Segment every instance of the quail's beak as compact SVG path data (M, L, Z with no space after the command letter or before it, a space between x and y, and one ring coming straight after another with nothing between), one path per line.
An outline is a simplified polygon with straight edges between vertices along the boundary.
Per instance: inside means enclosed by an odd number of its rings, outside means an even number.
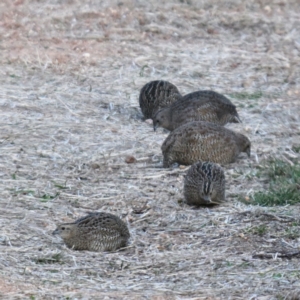
M249 146L246 150L246 152L249 158L250 158L251 152L250 148Z
M211 203L211 199L209 195L204 195L203 198L204 201L208 203Z
M52 236L53 235L59 234L59 232L58 228L52 232Z
M154 126L153 124L153 128L155 132L157 128L158 127L156 123Z
M240 120L239 116L234 116L234 120L233 118L234 122L235 123L242 123L241 118Z

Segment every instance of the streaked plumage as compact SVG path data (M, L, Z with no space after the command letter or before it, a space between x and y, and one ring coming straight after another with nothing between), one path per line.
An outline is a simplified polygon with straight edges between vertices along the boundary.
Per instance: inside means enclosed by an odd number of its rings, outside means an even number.
M219 204L225 200L225 177L223 169L218 165L214 163L208 162L197 162L190 167L185 177L184 184L184 197L187 204L194 205L204 205Z
M103 212L89 213L88 215L77 220L73 223L66 223L58 225L57 229L52 234L59 234L62 238L67 246L75 250L104 251L114 251L119 248L126 246L130 235L127 225L118 217L112 214Z
M159 80L155 80L157 81L152 81L143 86L140 92L139 98L139 102L141 110L143 114L146 119L153 118L154 114L159 110L170 105L172 103L179 99L183 98L182 97L178 90L176 86L171 83L167 81Z
M164 142L161 148L163 155L163 167L170 167L174 162L184 165L190 165L198 161L208 161L221 164L225 164L234 162L238 156L240 152L246 152L250 158L251 143L247 137L239 133L230 130L222 126L211 123L198 121L200 122L192 122L182 125L171 132Z
M199 91L194 93L186 94L183 98L178 100L167 107L162 109L155 114L153 121L154 130L159 126L160 126L171 131L186 123L194 121L202 121L211 122L220 125L224 125L230 122L235 123L241 122L235 106L231 101L224 96L214 91Z

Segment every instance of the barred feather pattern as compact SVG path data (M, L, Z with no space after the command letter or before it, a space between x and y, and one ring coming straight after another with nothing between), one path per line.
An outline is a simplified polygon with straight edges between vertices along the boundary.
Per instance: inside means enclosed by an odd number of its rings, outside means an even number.
M219 165L209 162L197 162L190 167L185 177L184 182L184 196L186 204L195 205L204 205L219 204L225 201L225 177L223 169Z
M176 86L171 83L167 81L159 80L155 80L157 81L152 81L143 86L140 92L139 98L139 102L141 110L143 114L146 119L153 117L157 111L163 108L168 106L172 103L182 98L182 97L178 90Z
M102 212L98 212L96 213L92 213L75 221L74 223L66 223L58 226L54 233L58 233L63 239L67 247L77 250L102 251L114 251L122 247L126 247L130 234L126 224L119 218L113 214Z
M174 102L168 107L161 110L156 113L153 119L153 123L154 129L160 126L171 131L186 123L194 121L202 121L211 122L220 125L224 125L228 123L237 123L241 122L235 106L231 101L224 96L214 91L204 90L185 95L183 98Z
M250 158L251 143L247 137L241 134L228 129L222 126L206 122L197 122L192 122L182 125L171 132L164 142L161 148L163 155L163 167L169 167L174 163L178 163L184 165L190 165L199 161L208 161L221 164L226 164L234 162L237 158L240 152L246 152Z

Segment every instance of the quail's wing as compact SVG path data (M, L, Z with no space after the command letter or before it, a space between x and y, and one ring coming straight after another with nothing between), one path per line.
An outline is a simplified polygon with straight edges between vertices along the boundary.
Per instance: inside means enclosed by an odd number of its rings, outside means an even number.
M187 125L189 124L186 124L182 126L177 128L169 134L170 135L166 138L161 147L162 152L165 153L169 151L173 148L177 146L181 147L182 144L185 143L187 136L186 138L187 133L191 131L189 127Z
M75 222L78 226L79 227L90 227L90 228L98 226L107 224L108 225L116 223L115 216L109 213L101 212L97 212L93 213L90 213L86 216L79 219Z

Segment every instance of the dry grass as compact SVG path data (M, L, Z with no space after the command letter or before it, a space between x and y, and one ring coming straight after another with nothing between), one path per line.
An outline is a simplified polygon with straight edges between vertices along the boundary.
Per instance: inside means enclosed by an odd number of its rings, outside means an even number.
M266 1L262 0L202 1L117 1L3 0L0 4L0 106L0 187L1 197L0 292L5 299L218 299L299 299L300 289L299 249L300 205L266 208L254 207L237 201L240 196L247 198L255 191L266 189L268 183L254 175L263 160L275 157L294 163L299 157L300 119L299 97L300 93L300 26L298 1ZM166 136L166 132L153 133L151 125L141 120L137 98L142 85L153 79L166 79L177 85L183 94L201 89L213 89L229 96L237 106L243 123L229 126L249 136L253 144L252 159L242 156L239 161L226 167L228 204L219 207L194 209L182 203L183 176L187 169L166 170L161 168L162 157L160 147ZM58 222L70 221L94 210L113 212L129 222L132 238L128 249L114 253L77 252L68 249L51 234ZM138 162L131 164L125 163L126 156L134 156Z

